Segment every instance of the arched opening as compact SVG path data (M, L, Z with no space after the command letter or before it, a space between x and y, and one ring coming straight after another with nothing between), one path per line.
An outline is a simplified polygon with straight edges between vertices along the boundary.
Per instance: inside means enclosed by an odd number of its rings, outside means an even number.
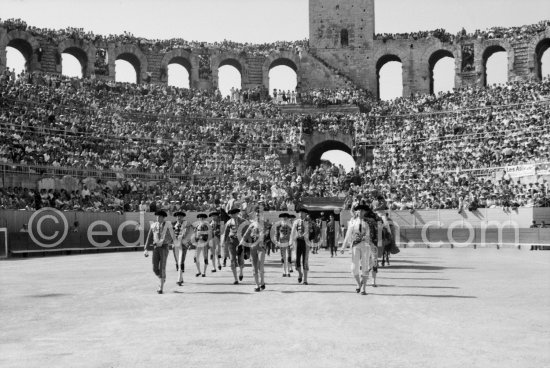
M342 29L340 33L340 38L341 46L344 47L348 47L349 43L349 34L347 29Z
M218 72L218 88L221 94L224 98L228 97L232 99L237 99L240 98L231 92L242 89L242 80L241 75L242 67L238 61L233 59L226 59L219 65Z
M132 83L137 84L137 72L133 65L129 62L121 59L115 61L115 81L118 82Z
M86 53L81 49L75 47L71 47L64 50L61 56L62 71L62 75L73 77L81 78L86 75L86 71L88 59Z
M115 65L115 81L119 82L136 83L140 83L140 75L141 71L139 58L133 54L129 53L123 53L116 58Z
M174 63L168 65L167 71L168 77L168 85L180 88L184 88L188 89L190 85L189 74L188 70L180 64Z
M6 56L7 60L6 66L9 71L14 71L16 76L20 75L24 71L28 69L27 61L25 57L18 49L11 47L6 47Z
M508 57L507 52L502 46L491 46L484 51L483 56L483 64L485 86L489 86L495 84L503 84L508 82Z
M538 79L541 80L550 76L550 50L549 52L550 44L550 39L543 39L537 46L535 50L536 64L536 74Z
M77 58L67 53L62 53L62 75L70 77L82 78L82 67L80 63Z
M271 63L268 76L269 78L268 84L269 88L269 92L272 98L274 94L274 90L291 91L296 91L298 81L297 68L296 64L291 60L285 58L281 58L276 60Z
M306 165L312 167L316 167L320 165L322 159L331 161L332 162L349 162L346 155L351 156L352 152L351 148L344 143L339 141L329 140L320 143L313 147L309 152L306 158ZM326 153L333 159L329 160L325 154ZM332 151L339 151L336 153L328 153Z
M541 66L540 68L541 70L541 79L549 78L550 76L550 51L546 50L543 55L540 62Z
M8 68L16 70L16 75L19 75L23 71L27 71L30 69L30 65L32 58L33 54L33 50L31 44L25 40L16 38L8 42L6 49L7 64L6 65Z
M269 72L269 78L270 94L273 98L274 94L274 90L288 92L288 91L292 92L296 90L297 84L297 76L296 72L292 69L286 66L279 66L272 68Z
M356 165L355 159L348 153L341 150L333 150L327 151L320 157L321 162L324 161L329 161L333 165L338 166L336 167L342 166L346 172L350 172L351 170L355 169Z
M397 55L386 55L378 60L376 69L377 73L378 94L378 98L382 100L391 100L403 96L402 61Z
M184 58L178 57L170 60L167 67L168 86L174 86L180 88L190 88L190 77L191 65L189 61Z
M429 60L430 80L430 94L437 94L441 92L447 92L452 91L455 85L455 60L453 54L447 50L440 50L433 53Z

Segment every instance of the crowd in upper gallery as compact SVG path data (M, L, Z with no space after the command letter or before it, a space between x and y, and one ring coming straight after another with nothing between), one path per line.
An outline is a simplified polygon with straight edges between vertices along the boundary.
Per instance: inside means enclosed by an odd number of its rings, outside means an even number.
M484 30L476 30L473 32L469 32L464 28L456 34L451 33L442 28L429 31L422 31L403 33L383 33L375 35L375 39L386 41L389 40L406 40L433 39L438 39L442 42L447 43L451 43L469 40L507 39L505 40L518 41L523 40L545 31L550 25L550 20L544 20L537 23L521 26L499 27L491 27Z
M390 101L372 101L359 113L331 113L320 108L317 115L286 114L275 102L224 98L218 93L147 84L138 85L94 80L77 80L57 75L26 73L18 77L6 70L0 77L0 162L8 167L25 168L47 176L65 169L80 170L94 179L85 184L97 191L78 200L77 192L82 193L84 182L79 182L72 193L52 190L50 202L62 209L74 208L100 211L117 210L136 210L141 204L173 208L205 210L222 205L234 191L242 200L263 201L267 208L283 210L295 207L306 196L342 196L350 206L359 196L372 202L382 200L389 209L470 208L477 206L539 206L548 204L548 183L541 179L533 189L503 174L499 179L488 179L467 170L501 167L520 164L550 162L549 139L549 110L550 81L515 81L501 86L467 87L436 95L415 95ZM346 173L343 168L328 165L299 172L297 163L304 158L306 137L315 132L351 135L354 142L353 155L360 158L369 146L374 148L373 163L358 165L353 173ZM1 193L4 208L20 207L22 203L12 189ZM144 187L148 173L166 175L166 180ZM104 172L117 172L117 179L110 182L94 180ZM142 180L128 179L136 172L144 174ZM182 174L170 181L171 174Z
M108 35L103 35L95 34L82 28L68 27L64 29L55 29L34 27L29 25L24 21L20 19L10 19L4 20L0 19L0 26L5 28L9 31L14 30L20 30L28 32L33 36L42 37L55 43L59 43L67 39L78 39L94 43L98 45L112 42L123 44L135 44L143 50L154 51L163 53L176 49L189 49L193 50L208 49L214 49L224 52L234 52L239 53L243 52L248 55L257 56L266 56L275 51L286 50L288 51L299 52L307 48L308 40L288 41L278 41L270 43L257 44L249 43L242 43L226 40L215 42L191 41L180 38L174 38L166 40L156 39L150 39L136 36L129 32L117 35L112 34Z
M180 38L174 38L166 40L152 39L136 36L128 31L118 35L99 35L81 28L69 27L62 29L43 28L31 26L21 19L8 19L4 20L0 18L0 27L5 27L8 31L15 30L20 30L28 32L34 36L41 37L53 42L59 43L67 39L78 39L88 41L98 45L111 42L123 44L135 44L143 50L154 51L162 53L177 49L201 50L213 49L225 52L245 53L250 56L266 56L276 51L290 51L299 53L310 48L308 39L293 41L279 41L261 44L243 43L226 40L215 42L191 41ZM550 25L550 20L544 20L537 23L528 25L503 27L499 26L491 27L484 30L477 30L469 32L463 28L460 32L454 34L442 29L401 33L385 33L373 35L375 39L384 41L391 40L401 40L438 39L443 42L450 43L468 40L503 39L514 41L526 39L546 30Z

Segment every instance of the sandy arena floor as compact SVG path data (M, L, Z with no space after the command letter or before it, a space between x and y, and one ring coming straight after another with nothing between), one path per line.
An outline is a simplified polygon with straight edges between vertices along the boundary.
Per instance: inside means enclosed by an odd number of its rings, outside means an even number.
M156 280L151 270L151 258L144 258L141 252L48 257L0 261L0 367L287 367L550 367L550 252L484 249L405 249L393 258L391 266L379 270L378 288L369 287L367 296L356 295L350 272L350 254L332 259L326 251L310 256L310 286L297 285L297 272L290 278L283 278L278 253L266 259L266 291L254 293L251 269L247 264L244 283L234 286L229 268L203 278L196 278L192 257L188 256L183 287L177 287L174 260L170 253L168 266L169 274L165 295L156 294Z

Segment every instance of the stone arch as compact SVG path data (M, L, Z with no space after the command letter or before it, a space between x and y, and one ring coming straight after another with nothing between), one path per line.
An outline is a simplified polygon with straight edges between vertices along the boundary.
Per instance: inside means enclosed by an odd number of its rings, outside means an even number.
M238 59L234 58L227 58L220 61L216 69L217 70L216 75L216 85L218 85L219 81L219 68L223 67L224 66L231 66L238 70L240 74L241 78L241 84L240 89L243 89L244 84L245 85L243 69L243 65Z
M229 65L234 67L238 70L241 75L241 87L246 86L248 82L247 63L244 54L230 53L221 53L211 57L212 72L214 85L215 88L218 88L219 80L219 68Z
M4 48L0 47L0 72L1 72L5 69L6 65L6 51L4 46ZM7 32L4 28L0 27L0 43L1 45L2 41L6 36Z
M168 79L167 69L168 71L168 65L175 63L180 65L187 69L189 74L190 84L191 88L198 80L198 61L194 55L189 51L182 49L176 49L169 52L164 55L160 64L161 69L160 74L160 80L167 83Z
M503 52L501 51L507 52L508 58L508 71L512 65L513 67L513 59L511 63L510 57L511 51L510 53L511 48L506 45L499 43L495 43L489 45L484 48L481 54L481 75L482 85L486 87L487 81L487 72L486 65L488 60L494 53L499 52ZM508 74L508 78L510 78L510 74Z
M294 61L290 59L282 57L276 59L271 62L268 68L270 70L275 67L280 66L285 66L289 67L295 71L296 72L298 71L298 67Z
M126 44L118 47L114 50L113 58L109 57L109 63L112 67L114 72L116 60L123 60L129 62L133 66L136 71L136 83L138 84L147 79L148 64L147 59L140 49L134 45L130 45Z
M380 96L380 71L386 63L395 61L403 64L403 59L396 54L392 53L387 53L378 58L377 62L376 63L376 83L377 97L379 100Z
M12 47L18 50L24 57L26 61L26 70L32 71L36 69L38 64L41 60L41 48L39 43L30 33L19 30L14 30L4 34L4 36L0 38L0 50L3 50L4 56L6 47ZM32 57L37 54L36 58Z
M235 67L241 74L242 77L243 73L243 69L244 71L243 64L238 59L234 58L226 58L219 62L218 69L224 66L228 66L227 65Z
M527 46L528 62L528 67L530 75L539 80L542 72L540 68L541 64L541 58L547 49L546 45L550 42L550 28L548 28L543 32L541 32L531 38Z
M538 43L535 48L535 54L534 52L535 62L535 76L538 80L542 80L542 58L544 54L550 47L550 38L545 38L538 42Z
M263 68L268 72L271 68L282 65L288 66L297 72L299 71L300 67L300 60L298 54L288 51L282 52L276 52L269 55L266 59L263 64Z
M341 141L337 140L326 140L317 144L310 149L307 153L305 158L305 162L306 166L316 167L320 165L322 155L326 152L333 150L340 150L352 155L352 148L347 144Z
M429 93L432 94L434 93L434 69L436 65L442 58L447 57L452 57L455 61L455 79L456 77L456 61L457 59L452 51L445 49L440 49L433 52L428 59L429 77L430 84L429 89Z
M263 75L263 84L267 91L269 88L269 73L272 68L279 66L285 66L289 67L295 71L297 76L297 88L299 91L301 84L301 74L300 70L301 66L299 55L295 53L288 51L282 52L276 52L269 55L264 62L262 67Z
M82 76L84 77L89 76L90 72L93 71L96 55L96 49L93 44L89 44L81 40L67 39L60 43L57 49L59 54L67 53L73 56L80 62L82 70ZM61 72L61 64L58 67L58 72Z
M336 133L322 133L315 131L310 134L304 135L305 146L304 159L301 163L306 166L315 166L319 164L322 154L331 150L341 150L351 155L354 144L353 138L350 134Z

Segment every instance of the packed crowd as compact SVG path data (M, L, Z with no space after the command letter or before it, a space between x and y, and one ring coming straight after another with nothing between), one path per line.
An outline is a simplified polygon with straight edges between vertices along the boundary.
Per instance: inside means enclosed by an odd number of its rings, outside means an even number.
M363 167L358 170L359 177L367 179L351 186L352 197L364 198L375 207L394 210L445 209L456 209L460 212L468 210L473 211L479 208L495 208L500 207L506 210L516 209L520 207L550 207L550 186L547 180L541 177L535 182L524 184L506 175L494 178L488 178L484 176L477 176L470 172L433 172L425 171L400 175L396 180L390 176L375 176L371 167Z
M348 88L328 89L316 89L308 90L298 94L298 98L301 103L305 105L313 105L318 107L322 107L334 105L357 105L359 106L374 102L373 96L365 91L357 89L352 86L348 86Z
M366 113L348 114L320 113L314 116L284 114L275 105L261 101L222 99L220 94L162 86L126 84L72 79L56 76L29 74L17 79L5 72L0 79L0 164L58 168L66 167L120 172L120 182L97 183L90 195L74 192L50 190L50 203L61 209L108 210L138 210L141 203L167 209L204 210L221 205L235 191L244 200L265 202L268 208L284 210L295 207L305 197L343 197L349 207L359 195L375 203L383 200L390 209L448 208L465 209L480 206L548 206L548 185L544 180L533 184L533 189L504 177L499 180L483 178L463 170L549 161L550 79L539 82L512 82L506 85L483 88L469 87L434 96L416 95L409 99L372 103ZM365 153L365 145L374 145L374 162L360 165L353 173L346 174L343 169L326 164L298 173L295 160L303 159L306 137L316 131L354 136L356 157ZM2 190L2 208L27 208L37 204L37 193L32 189ZM168 180L152 185L125 180L125 172L188 174L193 180Z
M505 27L492 27L485 30L477 30L473 33L468 33L464 28L457 36L459 40L466 39L497 39L520 40L525 39L544 31L550 26L550 20L544 20L537 23L528 25Z
M24 30L35 36L46 38L54 42L58 43L71 38L95 43L99 45L111 42L124 44L129 43L138 45L142 50L165 52L180 48L185 49L198 50L213 49L225 52L245 53L252 56L268 56L271 52L284 50L298 53L309 48L309 43L307 39L296 41L279 41L261 44L242 43L226 40L219 42L212 42L190 41L179 38L174 38L166 40L144 38L136 36L129 32L125 32L120 35L97 35L90 31L86 31L82 28L68 27L64 29L57 29L41 28L30 26L24 21L20 19L10 19L4 20L0 19L0 26L5 28L9 31L14 30ZM544 31L550 26L550 20L544 20L537 23L520 26L498 27L491 27L484 30L477 30L468 33L464 28L455 35L443 29L437 29L429 31L420 31L404 33L383 33L374 35L375 39L384 41L391 40L414 40L435 38L442 42L451 43L467 40L480 39L480 40L493 39L522 40Z
M457 34L450 33L444 29L438 29L430 31L421 31L405 33L383 33L375 35L375 39L384 41L393 40L403 40L438 39L442 42L451 43L467 40L506 39L509 40L520 40L525 39L544 31L550 26L550 20L545 20L534 24L520 26L500 27L492 27L485 30L477 30L472 33L467 32L464 28Z
M262 202L266 210L293 211L296 207L293 198L294 192L298 193L298 189L294 190L289 186L280 187L258 176L235 181L226 176L219 179L205 179L194 182L186 181L163 181L147 186L142 182L135 180L123 180L108 182L88 178L80 182L77 189L71 190L47 188L33 189L16 187L0 188L0 209L23 209L30 210L48 206L63 210L80 210L90 212L135 212L139 211L152 212L162 209L171 213L182 209L190 211L207 211L225 207L228 201L235 198L243 208ZM289 170L280 170L288 173L283 181L290 182L291 175Z
M270 43L257 44L249 43L239 43L228 40L224 40L220 42L212 42L190 41L179 38L174 38L166 40L154 39L150 39L136 36L129 32L125 32L120 35L97 35L90 31L86 31L82 28L68 27L65 29L59 29L41 28L30 26L24 21L20 19L10 19L4 20L0 19L0 27L5 27L8 31L15 30L20 30L28 32L37 37L43 37L53 42L58 43L68 39L79 39L100 45L104 45L111 42L123 44L134 44L146 51L155 51L163 53L176 49L187 49L196 50L213 49L223 52L228 52L245 53L251 56L267 56L272 52L284 50L298 53L308 48L308 40L288 41L278 41Z
M325 162L318 167L299 174L290 166L280 167L276 170L264 168L263 172L253 173L246 177L235 178L229 175L193 181L161 181L149 186L138 180L121 180L109 182L88 178L80 182L73 190L13 188L0 189L0 208L32 210L47 206L54 207L60 210L79 210L93 212L134 212L138 211L153 212L160 209L173 213L178 210L195 211L208 211L224 208L230 200L235 199L243 210L250 209L260 202L266 210L294 211L305 197L340 197L344 202L344 208L349 209L363 200L377 210L407 210L412 211L424 209L455 209L459 211L474 211L480 208L502 208L509 211L522 207L550 207L550 185L545 178L525 185L505 174L497 179L489 179L466 173L437 173L417 175L393 180L388 177L371 176L368 166L362 165L347 174L342 167ZM266 173L279 175L269 178Z
M396 34L388 33L384 33L375 35L375 39L384 41L385 42L389 40L412 40L425 39L436 38L443 42L451 43L455 41L455 36L449 33L443 29L437 29L432 31L421 31L406 33L394 33Z

